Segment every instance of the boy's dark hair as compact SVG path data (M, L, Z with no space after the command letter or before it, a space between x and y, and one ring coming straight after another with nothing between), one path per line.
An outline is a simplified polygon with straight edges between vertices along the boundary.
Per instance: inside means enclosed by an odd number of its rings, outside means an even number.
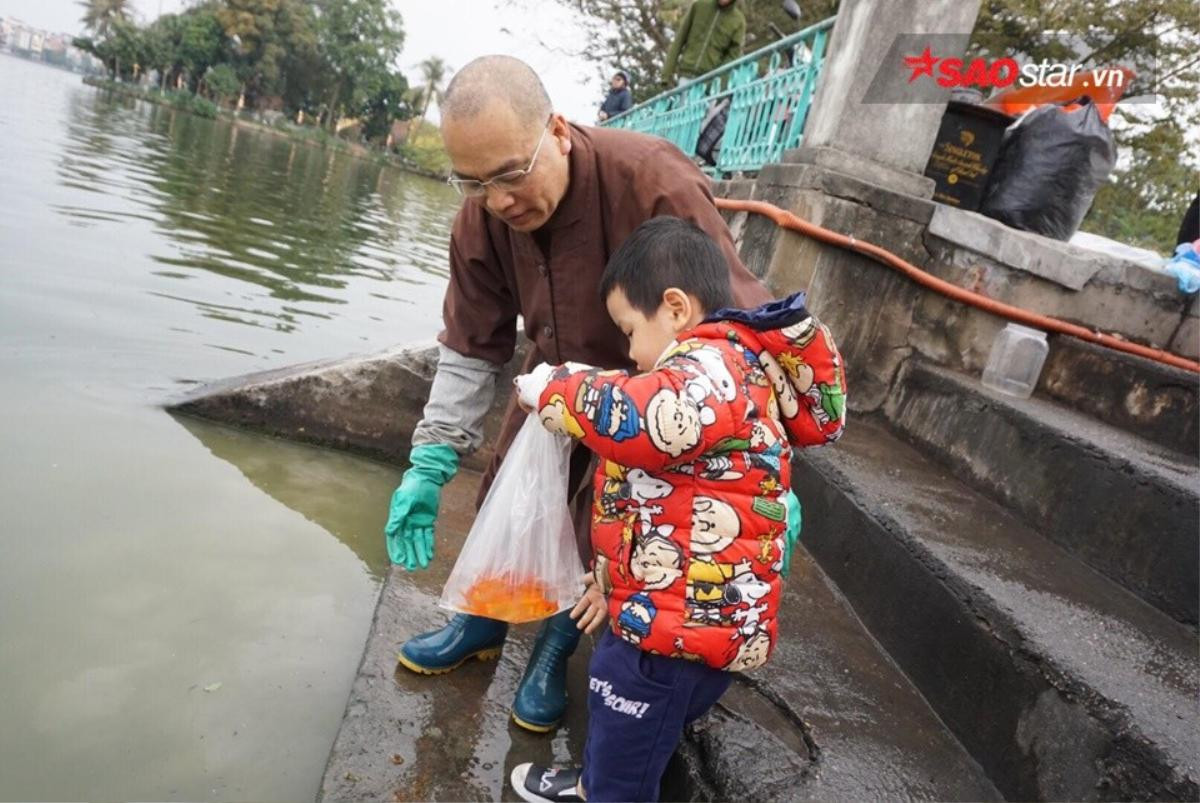
M722 252L710 236L691 222L668 216L659 216L642 223L621 245L609 259L600 281L601 300L605 302L615 289L620 288L632 307L649 317L659 310L665 289L676 287L695 297L707 314L732 305L732 292L728 264Z

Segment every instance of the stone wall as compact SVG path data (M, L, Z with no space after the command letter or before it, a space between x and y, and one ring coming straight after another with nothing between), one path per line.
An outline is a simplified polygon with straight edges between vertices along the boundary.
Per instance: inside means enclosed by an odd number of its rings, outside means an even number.
M1129 261L1011 228L983 216L881 188L877 185L813 164L779 164L766 167L756 181L721 182L716 189L720 196L768 201L818 225L882 247L942 279L1000 301L1195 359L1200 351L1197 303L1178 292L1173 278ZM833 328L847 361L852 407L862 412L879 409L901 365L911 355L976 376L981 372L996 334L1007 324L1004 319L922 288L899 273L871 259L783 229L763 216L738 212L727 217L747 266L779 295L807 288L812 309ZM1066 339L1050 336L1052 354Z

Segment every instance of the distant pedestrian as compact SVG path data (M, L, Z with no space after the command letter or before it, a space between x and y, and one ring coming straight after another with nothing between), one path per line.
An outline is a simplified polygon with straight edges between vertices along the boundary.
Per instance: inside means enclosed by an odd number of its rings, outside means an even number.
M598 115L598 121L603 122L624 112L632 107L633 101L630 86L630 77L628 72L624 70L618 70L612 77L608 94L601 106Z
M738 0L695 0L689 8L678 29L667 56L661 82L667 87L676 82L685 83L740 57L743 52L746 29L745 17L738 6Z

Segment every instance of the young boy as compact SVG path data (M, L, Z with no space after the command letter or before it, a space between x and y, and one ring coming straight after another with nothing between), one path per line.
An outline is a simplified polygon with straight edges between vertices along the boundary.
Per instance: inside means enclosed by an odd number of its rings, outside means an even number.
M697 226L662 216L642 224L613 255L601 280L601 293L611 317L627 336L639 375L578 365L540 366L517 380L520 400L551 430L582 441L599 456L592 536L595 558L584 596L571 615L590 634L612 619L595 647L589 670L589 721L582 769L553 769L524 763L513 770L512 785L525 800L657 800L662 773L686 726L709 710L729 686L732 672L752 669L765 663L776 640L791 447L824 445L841 435L845 414L843 368L830 334L805 310L803 293L751 310L731 310L728 271L718 247Z

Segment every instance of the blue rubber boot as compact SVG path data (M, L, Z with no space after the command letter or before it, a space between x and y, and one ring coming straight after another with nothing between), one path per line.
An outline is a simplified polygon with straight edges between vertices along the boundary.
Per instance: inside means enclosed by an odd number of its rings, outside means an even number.
M508 625L503 622L476 616L457 614L444 627L412 638L402 646L398 658L398 663L413 672L429 675L441 674L451 671L473 656L482 661L498 658L507 634Z
M581 633L567 611L563 611L545 621L536 639L530 659L514 700L512 718L521 728L542 734L553 730L562 718L566 708L566 668L568 659L576 649Z

